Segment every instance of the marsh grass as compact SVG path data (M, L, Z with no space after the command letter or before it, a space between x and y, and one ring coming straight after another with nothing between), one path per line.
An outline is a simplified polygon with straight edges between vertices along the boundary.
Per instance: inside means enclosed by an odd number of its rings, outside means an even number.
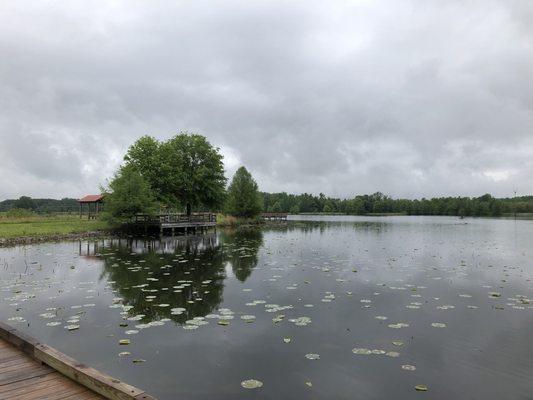
M221 214L217 214L217 226L226 227L237 227L247 225L259 225L263 223L262 219L260 217L254 218L239 218L229 215Z

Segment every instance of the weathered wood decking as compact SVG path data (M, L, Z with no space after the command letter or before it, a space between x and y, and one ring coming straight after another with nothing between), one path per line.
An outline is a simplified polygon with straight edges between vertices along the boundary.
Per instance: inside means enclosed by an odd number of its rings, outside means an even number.
M47 346L7 325L0 323L0 400L16 399L23 400L43 399L50 400L72 400L76 399L87 400L107 399L118 400L156 400L151 396L147 394L142 390L129 385L84 365L56 350Z
M57 372L53 369L34 360L4 340L0 340L0 399L5 400L17 399L22 400L54 399L69 400L79 399L80 400L104 400L104 397L73 381Z

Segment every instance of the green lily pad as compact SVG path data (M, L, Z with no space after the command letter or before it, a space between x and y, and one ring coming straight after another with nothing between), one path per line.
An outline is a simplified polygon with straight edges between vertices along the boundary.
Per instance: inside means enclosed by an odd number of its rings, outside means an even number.
M260 381L255 379L249 379L241 382L241 386L246 389L254 389L259 388L263 386L263 382Z

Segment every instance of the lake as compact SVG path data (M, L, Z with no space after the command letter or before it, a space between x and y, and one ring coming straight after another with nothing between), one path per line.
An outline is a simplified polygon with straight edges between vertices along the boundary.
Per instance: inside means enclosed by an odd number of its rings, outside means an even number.
M382 217L292 216L289 223L259 230L223 231L202 236L177 237L151 241L118 239L43 244L0 249L0 319L83 362L140 388L161 399L414 399L529 399L533 398L533 220L478 219L443 217ZM260 380L262 387L250 389L240 386L246 380ZM427 393L415 391L415 385L427 385Z

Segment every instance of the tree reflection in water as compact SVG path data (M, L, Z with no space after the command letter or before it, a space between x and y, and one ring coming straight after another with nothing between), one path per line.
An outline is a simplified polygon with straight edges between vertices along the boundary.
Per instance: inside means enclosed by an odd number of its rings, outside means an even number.
M91 243L92 249L88 244L87 251L80 246L80 256L101 258L104 264L101 278L106 279L116 292L116 298L121 297L123 306L131 306L127 316L144 315L140 322L145 323L167 318L181 324L195 317L203 317L215 311L223 300L224 281L227 277L225 266L229 264L236 278L243 282L250 276L258 261L258 252L263 242L262 232L256 229L232 231L195 236L167 237L155 240L115 239ZM172 314L172 308L182 308L186 310L180 315Z
M225 260L231 263L233 273L239 281L243 282L251 275L253 268L258 264L258 251L263 243L263 232L259 229L240 229L233 231L224 231L220 236L226 250L226 255Z

